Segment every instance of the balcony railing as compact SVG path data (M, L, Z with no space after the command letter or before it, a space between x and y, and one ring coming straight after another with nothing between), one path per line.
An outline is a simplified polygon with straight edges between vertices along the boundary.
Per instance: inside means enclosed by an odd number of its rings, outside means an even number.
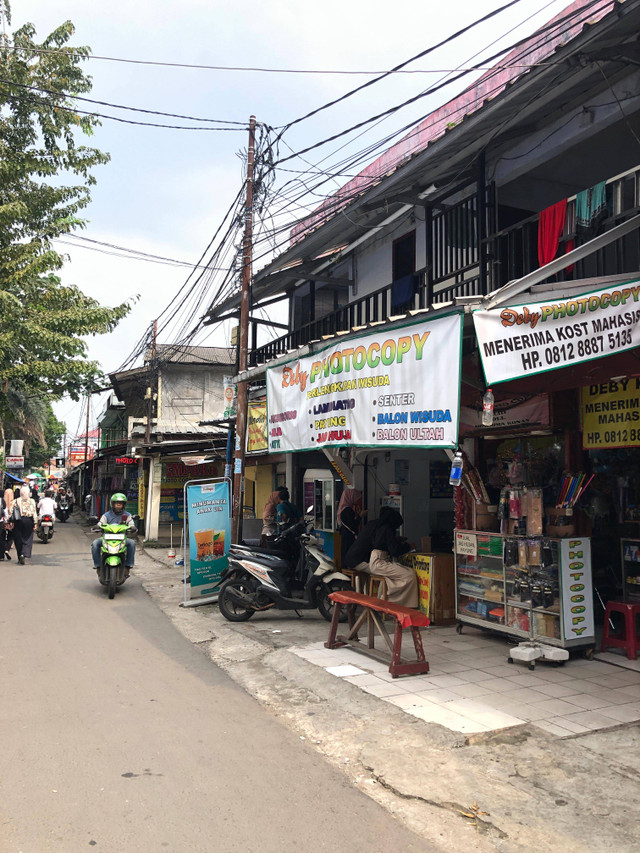
M433 217L429 231L431 237L427 252L432 258L432 265L415 272L413 295L400 305L397 301L397 283L391 283L344 306L334 312L298 328L252 351L249 358L250 366L262 364L311 342L375 322L401 316L410 311L444 304L459 296L482 296L538 268L538 214L500 231L491 227L493 216L487 218L491 234L480 241L477 231L478 216L475 196L459 202ZM558 282L589 277L637 272L640 268L640 231L635 231L580 261L554 278ZM608 216L600 225L600 232L607 231L640 212L640 167L607 181ZM575 196L568 200L568 222L574 225L564 236L565 241L586 242L575 233ZM571 247L560 245L560 253Z

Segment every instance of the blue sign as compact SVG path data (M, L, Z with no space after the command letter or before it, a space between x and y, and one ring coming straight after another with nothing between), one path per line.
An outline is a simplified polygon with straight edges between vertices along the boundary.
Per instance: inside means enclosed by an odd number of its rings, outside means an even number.
M215 594L219 585L220 576L227 567L231 532L230 517L230 493L228 481L221 481L196 483L186 486L186 494L188 521L190 584L190 598L197 598Z

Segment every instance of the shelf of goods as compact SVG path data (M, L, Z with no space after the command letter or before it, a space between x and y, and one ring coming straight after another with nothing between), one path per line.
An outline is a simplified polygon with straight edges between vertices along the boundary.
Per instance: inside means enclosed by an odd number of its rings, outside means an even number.
M590 539L582 537L555 539L543 536L527 537L475 531L455 530L456 615L459 625L467 624L525 639L535 639L565 648L592 645L594 641L594 624L591 573L591 554ZM640 601L640 540L635 552L638 557L638 597Z
M623 583L623 596L624 600L632 603L640 602L640 539L621 539L621 559Z

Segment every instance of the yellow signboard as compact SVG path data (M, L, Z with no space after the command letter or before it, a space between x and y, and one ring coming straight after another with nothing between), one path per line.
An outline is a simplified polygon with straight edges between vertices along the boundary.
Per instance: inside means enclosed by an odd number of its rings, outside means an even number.
M581 387L581 411L584 449L592 449L640 446L640 377L632 377Z
M247 453L268 450L267 425L267 408L266 401L260 402L252 402L248 404L247 419Z

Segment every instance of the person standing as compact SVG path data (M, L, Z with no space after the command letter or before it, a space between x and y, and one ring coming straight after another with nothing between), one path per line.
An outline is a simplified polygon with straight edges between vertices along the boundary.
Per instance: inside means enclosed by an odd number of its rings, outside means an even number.
M277 511L279 491L273 491L270 495L264 507L262 516L263 524L261 535L261 543L262 547L266 546L268 539L274 537L277 532L276 522L277 518Z
M349 549L354 542L362 526L362 493L358 490L349 488L343 491L338 505L337 516L338 529L341 536L341 559L343 566L345 563L346 555Z
M31 496L31 491L28 485L23 485L20 490L20 496L14 503L13 511L14 523L14 538L18 560L21 565L25 565L25 559L31 559L34 534L35 521L37 517L37 508L35 502Z
M278 491L277 518L278 529L281 532L288 527L294 524L299 520L301 516L299 511L295 505L291 503L289 491L286 487L282 487Z

